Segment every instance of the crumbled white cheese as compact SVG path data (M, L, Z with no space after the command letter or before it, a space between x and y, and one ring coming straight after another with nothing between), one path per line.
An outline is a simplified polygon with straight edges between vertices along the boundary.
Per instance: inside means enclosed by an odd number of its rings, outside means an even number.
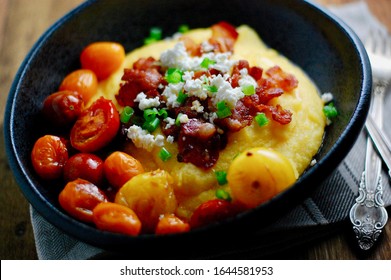
M193 80L191 79L186 81L186 82L183 88L189 96L194 96L200 98L201 100L205 100L208 96L208 92L206 88L205 87L205 83L204 79L206 76L205 77L204 75L199 78Z
M193 57L188 53L187 54L186 48L183 42L178 42L174 47L163 52L160 57L160 60L163 67L172 68L178 68L184 71L196 71L202 69L201 64L204 59L207 58L214 61L215 63L210 65L209 67L220 71L224 73L228 73L233 66L237 61L228 59L232 56L232 52L218 53L210 52L204 53L201 57L197 56Z
M174 84L172 83L171 83L167 85L162 94L162 95L166 97L167 100L166 103L169 108L175 108L180 106L180 103L177 102L177 98L180 91L182 90L183 86L184 83L182 82Z
M201 43L201 51L204 53L212 52L214 50L214 46L207 41L205 41Z
M317 160L315 159L313 159L310 164L311 167L315 165L317 162Z
M132 125L127 131L127 137L133 141L134 145L138 148L142 148L150 152L154 147L155 146L164 146L164 136L160 135L155 136L142 129L141 127L134 125Z
M200 57L190 57L186 50L185 46L183 42L178 42L174 47L163 52L160 57L160 60L163 67L172 68L178 68L182 70L189 70L198 69L202 60Z
M179 117L179 122L183 124L185 124L185 123L189 122L189 118L188 117L186 114L181 114Z
M213 60L217 63L211 65L211 68L215 69L223 73L228 73L231 69L237 62L237 61L229 59L232 54L229 52L225 52L227 53L220 53L214 54L209 58ZM207 56L209 56L209 54L204 55Z
M238 100L244 97L244 93L242 91L240 87L233 88L231 84L227 81L220 75L215 76L217 77L212 78L210 84L217 87L217 92L212 96L212 100L215 106L218 102L223 101L227 102L226 103L231 109L235 107Z
M169 135L166 140L167 140L168 143L173 143L174 141L174 137L170 135Z
M252 76L248 74L248 72L246 68L244 68L240 70L241 77L238 82L239 86L241 87L250 86L254 86L255 89L258 85L256 81Z
M175 119L171 118L172 117L168 117L164 119L164 123L165 122L167 123L165 127L165 129L169 129L171 126L175 125Z
M328 103L334 99L333 94L329 92L325 93L324 92L321 96L321 98L324 104Z
M215 119L219 118L218 117L216 112L212 112L208 113L209 112L204 112L203 117L205 118L203 119L209 120L209 122L213 124Z
M140 110L144 110L153 107L158 107L160 104L159 97L151 98L147 98L147 96L142 92L138 94L134 100L134 102L139 102L139 106L138 106Z
M192 105L191 110L193 110L197 112L198 113L202 113L204 110L204 108L198 100L196 100L192 102Z

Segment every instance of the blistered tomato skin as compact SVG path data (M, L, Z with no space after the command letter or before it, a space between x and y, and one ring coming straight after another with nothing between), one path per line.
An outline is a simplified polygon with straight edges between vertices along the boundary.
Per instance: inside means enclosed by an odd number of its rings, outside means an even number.
M68 159L68 151L64 142L61 138L56 136L50 135L45 135L37 140L34 145L32 150L31 157L32 162L34 169L39 176L44 179L49 180L57 179L61 177L63 173L63 169Z
M55 125L62 126L73 124L77 119L81 113L84 108L84 101L82 97L79 93L74 91L64 90L52 94L48 96L45 100L43 104L42 112L46 119Z
M189 224L190 224L191 228L195 228L208 225L225 219L233 216L238 213L240 209L235 205L225 200L221 199L216 199L207 201L202 204L196 209L191 217Z
M82 96L85 103L87 103L90 99L96 92L98 87L98 81L97 77L93 71L86 69L81 69L74 71L67 75L63 80L59 88L60 91L66 90L78 92Z
M169 234L182 233L190 231L190 225L177 217L173 214L166 214L162 216L161 216L158 223L156 227L155 233L158 234Z
M104 173L107 180L109 181L110 185L117 189L121 188L126 182L135 176L144 172L143 167L139 161L133 157L123 152L117 151L111 154L105 159L104 164Z
M103 180L104 176L103 167L103 160L99 157L93 154L85 153L78 153L69 158L64 167L64 178L67 182L75 180L79 178L87 180L96 185L101 187Z
M118 111L112 101L105 99L102 97L97 100L88 108L83 111L72 128L70 138L72 147L82 152L91 153L99 150L109 144L116 136L120 126L120 120Z
M297 177L294 169L289 160L283 155L271 149L261 148L254 148L243 152L234 159L228 170L227 177L228 183L232 193L232 198L249 208L253 208L270 199L287 188L295 182Z
M82 52L80 56L81 65L83 69L88 69L93 71L96 75L99 80L103 80L107 78L120 67L125 58L125 51L122 45L114 42L96 42L87 46Z
M104 202L97 205L93 210L93 221L97 228L102 230L134 236L136 236L140 233L142 225L140 221L134 211L129 208L125 206L114 203L108 202Z
M59 196L59 202L63 209L69 214L75 218L81 221L91 223L93 222L93 210L99 203L103 202L107 202L107 198L105 194L95 185L88 181L83 179L77 179L67 183L65 187L61 192Z

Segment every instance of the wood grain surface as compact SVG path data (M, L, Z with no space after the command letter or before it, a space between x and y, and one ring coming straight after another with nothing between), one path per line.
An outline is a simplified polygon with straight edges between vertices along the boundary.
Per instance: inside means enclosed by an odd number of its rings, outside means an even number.
M45 30L68 11L80 4L83 0L41 0L37 1L25 0L0 0L0 142L0 259L18 260L25 259L32 260L37 258L29 211L29 206L16 183L9 167L5 153L3 130L3 116L8 93L15 75L22 61L34 43ZM326 260L366 259L391 260L391 221L385 228L382 236L376 247L369 252L360 252L357 248L350 224L343 225L338 232L300 248L286 251L270 257L276 259L319 259ZM370 9L391 32L391 0L367 0ZM318 0L322 4L342 4L353 1L348 0Z

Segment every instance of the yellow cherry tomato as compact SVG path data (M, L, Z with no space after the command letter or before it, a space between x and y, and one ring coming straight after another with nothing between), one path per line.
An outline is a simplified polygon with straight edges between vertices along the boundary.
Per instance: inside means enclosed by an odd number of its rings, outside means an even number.
M287 188L295 182L297 178L295 171L289 160L282 154L274 150L263 148L254 148L243 152L234 159L229 168L227 174L228 183L231 190L233 199L250 208L253 208L266 201Z
M135 176L123 185L121 189L116 193L115 202L128 207L133 210L141 221L144 232L154 232L157 224L161 215L175 212L177 205L177 203L173 189L173 179L169 173L163 170L155 170L155 171L143 173Z
M87 46L81 53L80 58L81 64L83 69L89 69L93 71L96 75L99 80L103 80L107 78L120 67L125 58L125 52L124 48L121 44L113 42L96 42Z
M67 75L63 80L59 88L60 91L68 90L71 91L75 91L79 93L83 98L83 100L86 104L90 99L96 92L98 87L98 81L97 77L93 71L86 69L81 69L74 71Z

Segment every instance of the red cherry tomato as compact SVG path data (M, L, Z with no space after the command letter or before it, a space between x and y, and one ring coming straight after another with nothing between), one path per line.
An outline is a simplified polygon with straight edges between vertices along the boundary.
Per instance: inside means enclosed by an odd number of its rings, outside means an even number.
M207 225L233 216L238 213L237 207L230 202L220 199L215 199L206 202L202 204L196 209L191 217L189 224L193 228Z
M126 182L135 176L144 172L143 167L139 161L133 157L123 152L117 151L111 154L105 159L104 164L104 173L106 178L113 187L117 189L121 188Z
M99 203L107 201L107 198L103 192L95 185L83 179L77 179L67 183L65 187L61 192L59 196L59 202L63 209L72 216L77 219L81 221L88 222L93 222L93 210Z
M120 125L119 115L114 104L110 101L102 97L95 101L90 107L83 111L74 125L71 131L70 139L71 141L71 145L76 149L82 152L94 152L104 147L111 142L116 135Z
M93 210L93 220L97 228L102 230L130 235L135 236L139 234L142 226L140 221L134 211L127 207L119 204L108 202L104 202L97 205Z
M74 71L67 75L63 80L59 88L60 91L66 90L78 92L82 96L84 101L87 103L90 99L96 92L98 87L98 80L94 72L90 70L86 69L81 69Z
M56 136L50 135L45 135L37 140L34 145L32 150L31 157L32 163L34 169L41 178L49 180L61 178L63 172L63 168L65 164L68 159L68 151L65 144L62 139Z
M173 214L164 214L159 220L158 224L157 224L155 233L158 234L167 234L180 233L187 232L191 229L189 224L184 222Z
M96 42L87 46L82 52L80 56L81 65L83 69L90 69L95 73L99 81L107 78L120 67L125 58L125 51L122 45L117 43L111 42Z
M42 112L46 118L53 124L61 126L71 124L75 122L78 117L81 113L84 107L84 102L82 97L79 93L72 91L64 90L66 91L60 91L52 94L47 97L44 102Z
M64 178L67 182L75 180L79 178L84 179L98 186L102 184L104 174L103 173L103 160L97 156L93 154L85 153L79 153L69 158L64 167Z

